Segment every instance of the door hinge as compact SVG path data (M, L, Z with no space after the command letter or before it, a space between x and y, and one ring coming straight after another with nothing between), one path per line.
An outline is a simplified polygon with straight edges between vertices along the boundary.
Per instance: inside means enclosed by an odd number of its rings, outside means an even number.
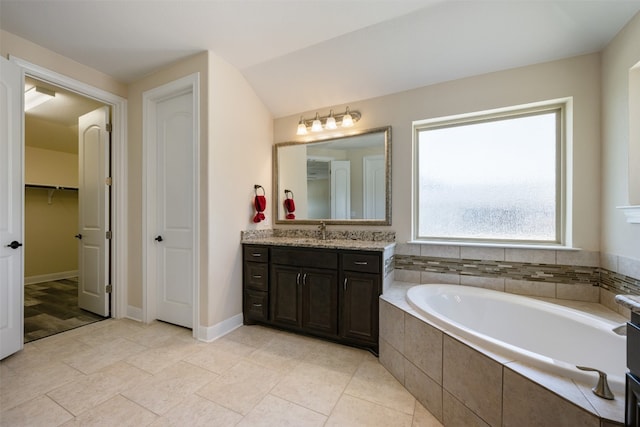
M108 284L107 286L106 284L106 293L112 293L112 288L113 290L112 284Z
M112 184L112 177L108 177L105 179L105 183L107 186L111 186Z
M107 123L106 126L106 132L112 132L112 125L111 123Z
M112 231L107 231L106 234L106 239L112 239Z

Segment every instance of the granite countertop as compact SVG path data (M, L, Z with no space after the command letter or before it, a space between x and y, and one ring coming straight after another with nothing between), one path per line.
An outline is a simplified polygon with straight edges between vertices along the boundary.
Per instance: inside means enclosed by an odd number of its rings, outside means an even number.
M316 229L268 229L266 230L249 230L241 232L241 244L247 244L317 248L378 251L383 252L395 246L395 232L391 231L367 230L325 230L326 240L320 239L320 232Z
M382 241L361 240L347 239L331 239L322 240L318 238L304 237L284 237L268 236L266 237L246 237L241 239L241 243L246 244L253 244L279 246L306 247L315 248L342 249L364 250L377 251L383 251L396 245L396 242Z
M629 309L635 313L640 314L640 296L632 295L616 295L615 300L617 303Z

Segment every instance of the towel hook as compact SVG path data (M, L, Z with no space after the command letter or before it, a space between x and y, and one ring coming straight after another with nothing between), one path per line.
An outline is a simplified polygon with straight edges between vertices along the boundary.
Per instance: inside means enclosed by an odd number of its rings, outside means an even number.
M261 189L262 191L262 193L263 197L266 193L264 189L261 185L255 184L254 187L255 194L258 195L258 189Z
M289 192L291 196L290 198L294 199L294 194L291 190L285 189L284 191L286 199L287 198L289 198Z

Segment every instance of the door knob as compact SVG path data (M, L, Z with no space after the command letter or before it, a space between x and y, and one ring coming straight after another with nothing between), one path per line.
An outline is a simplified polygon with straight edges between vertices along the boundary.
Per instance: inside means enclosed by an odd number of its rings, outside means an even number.
M74 236L76 239L81 240L82 238L82 234L78 234Z
M9 247L13 249L16 249L24 245L22 245L22 244L17 241L13 240L10 244L6 245L6 247Z
M160 236L157 236L154 240L158 242L162 242L163 240L162 236L158 235Z

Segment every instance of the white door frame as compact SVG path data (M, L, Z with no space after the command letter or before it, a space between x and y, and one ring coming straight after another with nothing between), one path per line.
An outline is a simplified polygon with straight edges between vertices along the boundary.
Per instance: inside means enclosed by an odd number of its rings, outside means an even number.
M200 142L200 120L199 73L194 73L143 93L143 163L142 167L143 193L142 223L143 237L142 254L143 266L142 273L143 295L143 322L148 323L156 319L156 283L154 279L157 272L155 236L157 231L155 227L155 213L151 207L155 207L157 199L155 191L150 191L150 183L155 182L156 166L155 133L156 121L155 112L157 103L180 94L191 92L193 104L193 135L195 144L193 163L194 167L193 246L194 261L192 306L193 310L193 320L192 325L193 337L199 339L200 324L199 320L200 252L199 246L200 202L199 167L201 147Z
M23 72L22 80L27 75L77 93L83 96L97 100L111 107L112 121L112 179L111 228L113 235L110 255L111 259L112 301L111 317L119 318L126 317L137 318L128 312L127 300L128 276L128 260L127 188L127 100L121 97L16 57L10 55L8 59L22 68Z

